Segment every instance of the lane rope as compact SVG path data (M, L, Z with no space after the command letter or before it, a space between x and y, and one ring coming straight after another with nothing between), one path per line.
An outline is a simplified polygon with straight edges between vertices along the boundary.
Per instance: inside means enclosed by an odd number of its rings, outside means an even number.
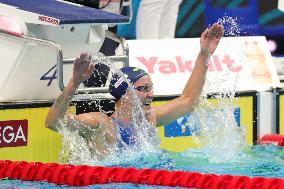
M148 185L197 188L208 189L278 189L284 189L284 179L276 178L256 177L209 174L204 174L196 172L175 171L148 169L138 169L132 168L110 167L94 166L80 165L76 166L69 164L46 163L36 162L0 160L0 180L5 178L29 181L42 181L61 185L78 186L85 186L97 184L122 183L128 183Z

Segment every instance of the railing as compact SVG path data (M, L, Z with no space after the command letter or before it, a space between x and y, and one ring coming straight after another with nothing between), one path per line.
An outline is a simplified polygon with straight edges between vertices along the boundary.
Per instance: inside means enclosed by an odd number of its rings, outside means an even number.
M63 72L63 65L66 64L70 64L74 62L75 58L71 58L65 59L63 57L63 52L61 47L58 43L51 41L32 37L20 34L10 32L3 30L0 29L0 35L3 35L7 37L22 39L31 42L39 43L43 45L54 47L57 51L57 64L58 84L61 91L65 88L63 78L64 73ZM121 55L108 56L107 58L111 60L111 62L122 62L124 67L129 65L129 51L128 46L125 39L111 32L107 31L106 32L106 37L114 41L118 42L121 46L123 50ZM107 93L109 92L108 87L84 87L86 88L82 88L78 89L76 94L89 93L87 94L103 93ZM100 58L98 57L93 57L93 59Z

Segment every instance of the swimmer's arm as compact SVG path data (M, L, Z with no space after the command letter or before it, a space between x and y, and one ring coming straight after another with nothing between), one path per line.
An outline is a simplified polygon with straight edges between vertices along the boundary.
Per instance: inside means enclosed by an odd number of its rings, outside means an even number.
M67 112L70 102L72 99L77 89L81 83L83 81L89 78L91 74L92 74L95 67L95 65L91 63L91 58L92 58L89 54L85 53L82 53L79 58L76 58L74 62L73 72L73 76L70 80L65 88L58 98L56 99L47 116L46 119L45 123L46 127L51 129L52 130L57 131L57 127L60 126L59 121L63 119L65 115L70 116Z
M46 127L54 131L58 131L56 127L60 126L59 120L63 120L65 115L66 115L69 117L71 116L67 111L71 100L80 83L75 82L75 81L72 77L63 91L60 95L55 101L51 108L50 109L46 118L45 123Z
M71 79L66 87L59 97L56 100L50 110L47 116L46 121L46 127L54 131L58 131L59 127L66 125L70 128L67 128L72 131L78 131L78 133L82 136L86 136L86 135L90 130L91 129L98 129L99 127L99 123L105 121L106 123L110 122L109 117L106 115L102 113L98 112L93 112L76 115L67 112L69 104L75 91L76 91L76 85L72 79ZM64 123L60 124L60 120L64 120L66 122Z
M189 79L186 84L181 96L163 105L154 108L154 112L157 121L157 125L163 125L171 122L180 117L192 112L197 104L205 82L207 69L207 64L210 55L214 52L218 45L219 41L223 35L224 31L223 27L219 24L215 24L201 34L200 41L200 51L197 58L193 71Z
M71 128L68 129L74 130L79 130L80 134L82 130L83 134L85 131L86 126L90 128L97 128L100 120L106 119L107 116L99 112L83 113L85 114L74 115L70 113L67 112L71 100L79 84L78 84L72 79L71 79L63 91L60 95L55 101L51 108L50 109L48 114L46 118L46 127L54 131L58 131L58 127L62 126L59 121L65 119L66 123L65 124ZM76 127L76 125L82 125L82 127Z
M184 89L180 97L174 99L165 104L161 105L162 106L153 107L153 110L156 117L157 122L157 126L164 125L169 123L180 117L185 115L193 111L197 103L205 81L205 77L207 70L208 53L204 52L201 51L198 56L197 60L196 61L195 67L191 75L189 80L188 80Z
M104 131L106 135L107 134L114 133L113 129L114 129L111 118L109 117L105 114L100 112L92 112L88 113L85 113L77 115L68 114L67 117L67 123L69 127L70 130L76 131L78 132L80 136L87 138L94 136L97 130Z

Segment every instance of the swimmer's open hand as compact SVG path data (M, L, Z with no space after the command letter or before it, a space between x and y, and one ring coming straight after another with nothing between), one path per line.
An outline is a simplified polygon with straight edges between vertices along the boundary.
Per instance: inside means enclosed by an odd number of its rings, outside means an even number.
M86 80L90 77L93 72L95 68L95 64L92 64L91 61L92 57L90 54L86 53L81 53L80 57L75 59L74 63L73 72L73 78L76 83L81 83L81 82Z
M216 49L221 38L224 34L224 30L223 26L217 23L215 23L209 28L204 31L201 35L200 41L201 51L203 53L208 53L207 55L209 56L214 53L215 49Z

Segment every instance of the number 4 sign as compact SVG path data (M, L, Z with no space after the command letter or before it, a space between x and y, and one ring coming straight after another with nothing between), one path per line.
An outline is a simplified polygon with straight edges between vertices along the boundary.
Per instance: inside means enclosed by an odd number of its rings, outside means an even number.
M40 80L48 80L47 86L50 86L53 80L57 79L57 72L56 65L55 65L50 69L49 69L45 74L41 76Z

